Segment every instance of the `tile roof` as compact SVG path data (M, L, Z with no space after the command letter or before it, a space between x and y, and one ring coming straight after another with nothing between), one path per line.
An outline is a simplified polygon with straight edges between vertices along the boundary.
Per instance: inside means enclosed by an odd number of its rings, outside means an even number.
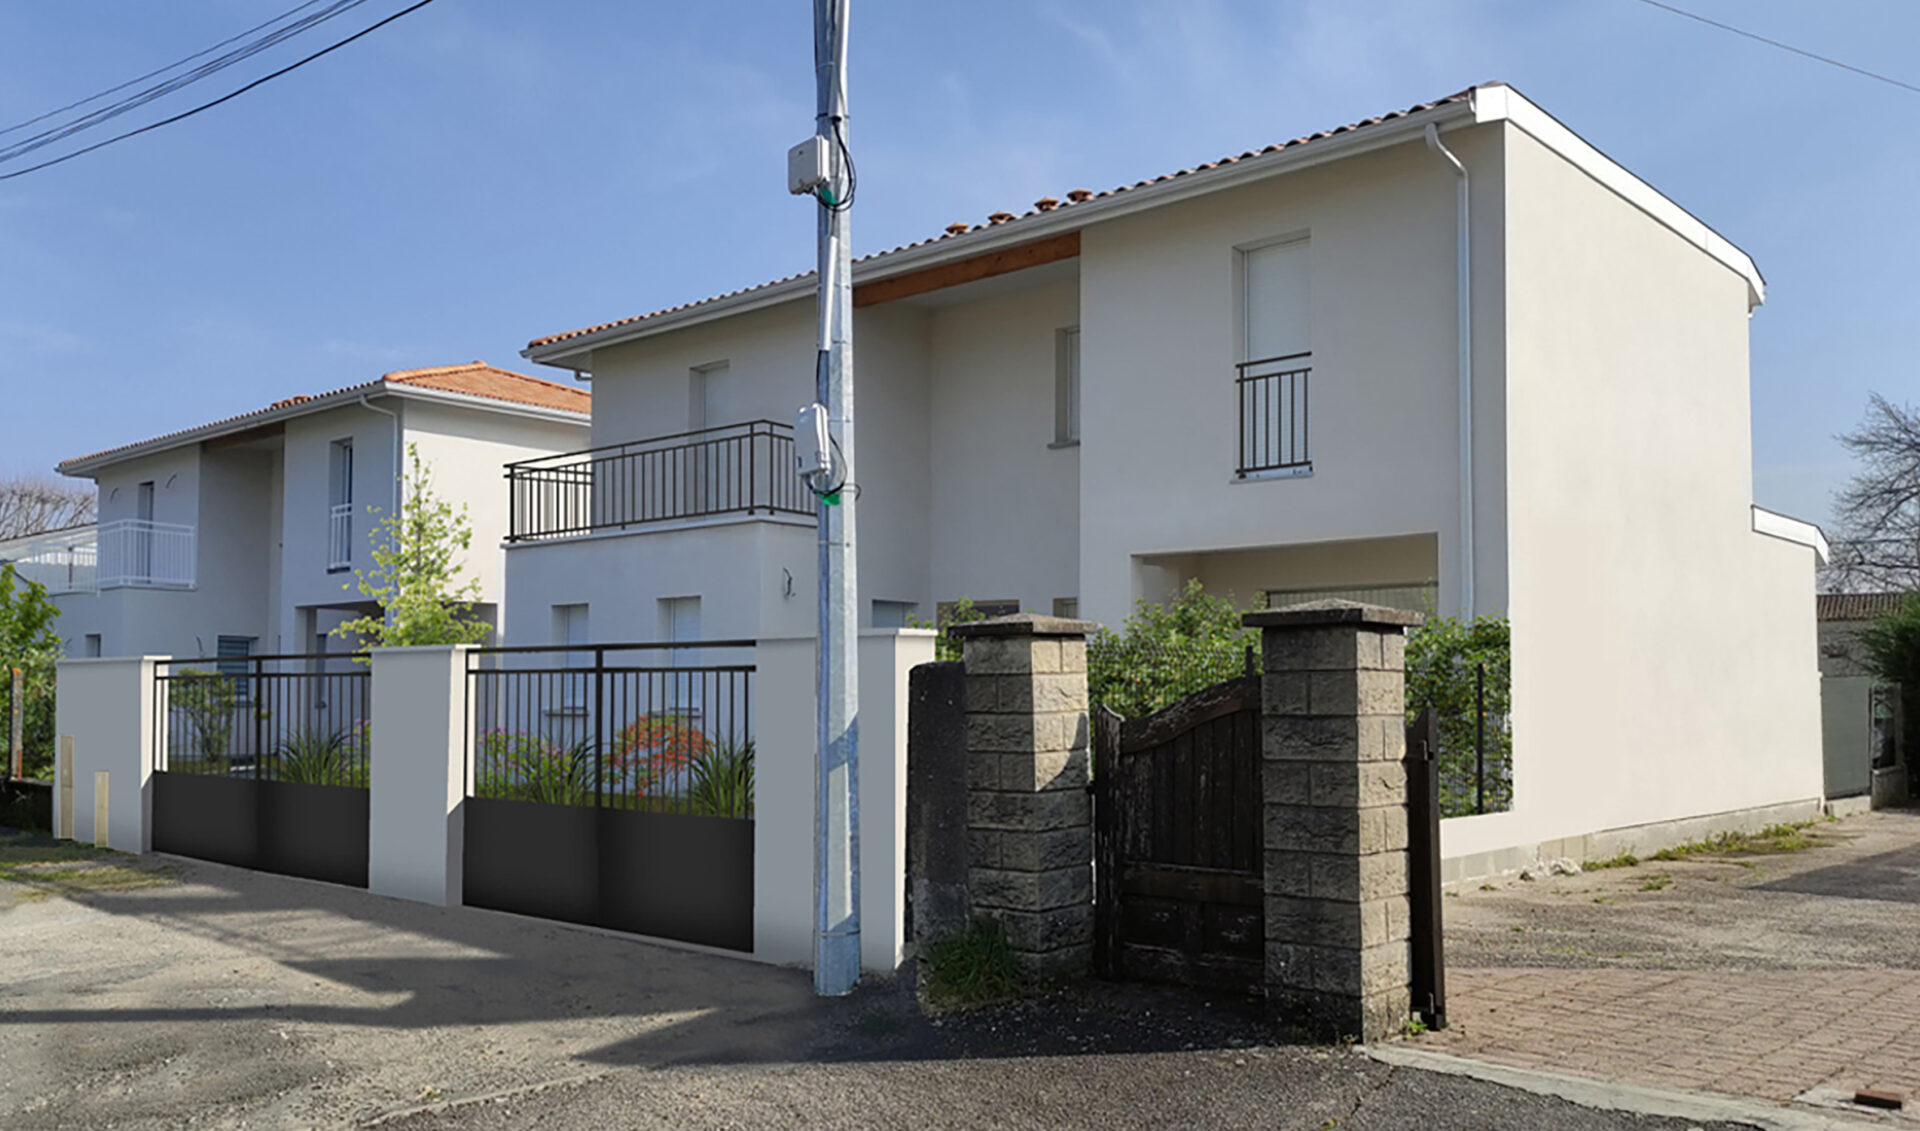
M988 229L999 229L1045 214L1069 211L1073 206L1125 193L1305 145L1469 99L1474 87L1425 103L1219 159L1097 193L1080 187L1067 193L1064 201L1048 196L1038 199L1031 210L1017 216L1006 211L994 211L983 224L954 223L946 227L943 234L855 258L854 263L872 262L900 252L966 236ZM676 306L533 339L526 348L533 350L611 329L638 324L661 316L689 310L813 276L814 271L807 271Z
M1897 610L1908 594L1900 592L1871 592L1867 593L1829 593L1816 595L1816 617L1818 621L1855 621L1875 619L1883 614Z
M495 367L479 361L462 365L444 366L389 372L382 377L385 382L581 413L590 413L591 393L587 390Z
M308 403L328 400L345 394L380 395L387 385L407 386L588 415L592 409L590 391L498 368L477 360L470 363L390 372L373 381L314 394L299 394L276 401L266 407L63 461L59 469L95 462L125 452L152 447L200 433L220 434L240 430L257 418L265 418Z

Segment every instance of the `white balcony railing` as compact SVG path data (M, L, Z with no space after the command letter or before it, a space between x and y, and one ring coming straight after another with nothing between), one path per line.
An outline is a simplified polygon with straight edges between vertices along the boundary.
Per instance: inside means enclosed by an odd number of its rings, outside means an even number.
M351 503L333 504L329 511L328 534L328 570L340 570L350 568L352 563L351 517L353 508Z
M134 519L113 522L99 526L97 554L97 586L102 589L118 587L193 588L196 578L195 527Z
M21 580L42 586L53 594L92 592L96 587L97 557L96 529L92 524L79 528L49 532L30 539L12 544L0 552L0 559L11 563Z

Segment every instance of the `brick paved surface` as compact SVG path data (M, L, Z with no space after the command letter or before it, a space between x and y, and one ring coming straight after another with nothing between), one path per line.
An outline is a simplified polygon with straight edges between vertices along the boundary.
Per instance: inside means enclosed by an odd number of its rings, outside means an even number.
M1451 972L1449 1030L1420 1038L1421 1047L1498 1063L1646 1084L1786 1101L1819 1085L1845 1090L1875 1086L1920 1096L1920 986L1910 971L1837 970L1810 972L1663 971L1619 969L1476 969Z
M1789 856L1660 862L1532 883L1505 880L1447 898L1450 1029L1417 1038L1416 1047L1503 1064L1641 1084L1787 1101L1812 1089L1878 1087L1920 1097L1920 859L1920 814L1876 814L1820 828L1823 847Z

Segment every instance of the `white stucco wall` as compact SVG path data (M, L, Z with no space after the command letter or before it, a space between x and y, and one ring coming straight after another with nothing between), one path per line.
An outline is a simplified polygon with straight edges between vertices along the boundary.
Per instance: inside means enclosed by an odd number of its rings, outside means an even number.
M1442 611L1459 608L1455 180L1440 159L1416 142L1096 225L1083 232L1081 266L1083 409L1080 614L1117 623L1142 591L1134 557L1427 533L1438 537ZM1242 353L1238 249L1298 234L1309 237L1311 477L1236 483L1238 404L1234 379ZM1505 607L1504 559L1498 483L1502 475L1501 354L1497 349L1475 351L1479 552L1476 586L1483 611ZM1501 148L1498 126L1449 131L1445 140L1474 172L1476 336L1497 343L1501 324Z
M1514 668L1515 808L1511 813L1446 822L1442 848L1449 857L1577 834L1819 798L1821 791L1820 722L1813 594L1814 551L1752 532L1747 289L1745 281L1524 135L1509 128L1507 237L1508 539Z
M416 401L407 403L404 410L404 438L432 467L434 490L440 497L466 509L473 536L471 546L461 560L465 578L478 578L483 602L498 605L505 600L505 567L502 546L509 532L510 497L504 467L512 462L589 447L591 431L587 421L552 421Z
M932 329L932 367L931 585L936 602L962 598L1019 601L1021 608L1050 614L1054 598L1076 598L1079 592L1079 447L1050 448L1055 438L1056 334L1080 324L1079 282L1072 276L1037 287L1026 287L934 310Z
M312 642L304 638L305 626L295 614L297 607L349 603L361 600L351 571L329 571L328 535L331 445L349 439L353 445L351 557L354 568L372 567L371 549L380 519L393 511L396 481L393 457L394 419L356 404L286 421L282 452L283 496L281 538L280 632L284 651L304 652ZM386 397L380 407L400 410L403 416L409 409Z
M659 534L595 536L555 543L523 543L506 550L507 602L503 639L514 646L565 643L554 638L553 605L587 604L590 638L601 643L644 642L662 639L659 603L662 598L700 597L702 637L710 640L810 634L815 623L816 532L811 523L733 520Z

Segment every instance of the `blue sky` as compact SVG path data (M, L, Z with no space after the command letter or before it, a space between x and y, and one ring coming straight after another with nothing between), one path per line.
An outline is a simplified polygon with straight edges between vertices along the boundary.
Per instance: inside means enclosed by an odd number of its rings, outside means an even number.
M594 0L440 0L371 37L193 120L0 186L0 475L45 470L60 459L401 368L481 358L513 367L527 338L739 287L811 266L812 211L784 193L784 150L812 128L809 0L661 4ZM863 182L852 226L858 252L896 244L1080 185L1099 189L1411 104L1488 79L1505 79L1752 254L1769 280L1769 300L1752 321L1756 493L1761 503L1822 521L1849 465L1832 437L1858 421L1868 390L1920 401L1909 341L1920 298L1920 233L1911 211L1920 172L1920 97L1705 27L1630 0L978 0L854 3L851 74L854 138ZM290 0L69 0L0 6L0 125L8 125L196 51L291 6ZM1920 83L1920 5L1894 0L1813 5L1784 0L1682 0L1680 6ZM177 109L305 53L337 34L326 28L186 92ZM399 9L402 0L375 0L328 29Z

